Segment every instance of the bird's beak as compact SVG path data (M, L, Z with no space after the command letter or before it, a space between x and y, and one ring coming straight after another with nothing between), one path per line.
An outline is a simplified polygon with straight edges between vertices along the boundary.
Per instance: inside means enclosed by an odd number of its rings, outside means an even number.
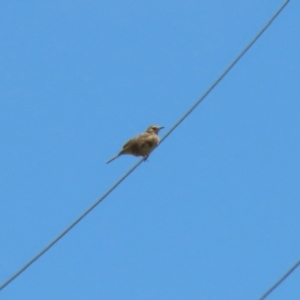
M163 126L160 126L159 129L160 130L166 127Z

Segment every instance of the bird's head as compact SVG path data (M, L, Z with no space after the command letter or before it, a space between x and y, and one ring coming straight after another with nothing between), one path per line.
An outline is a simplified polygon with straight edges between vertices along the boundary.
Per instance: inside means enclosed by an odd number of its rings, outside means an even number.
M151 133L153 133L158 134L159 130L164 128L163 126L151 125L153 126L149 126L146 131L146 132Z

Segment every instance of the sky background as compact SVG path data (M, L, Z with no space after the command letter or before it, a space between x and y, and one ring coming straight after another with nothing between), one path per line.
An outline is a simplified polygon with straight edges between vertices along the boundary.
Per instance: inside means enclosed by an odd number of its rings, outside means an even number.
M300 74L299 1L291 1L282 13L252 48L200 105L150 156L149 162L143 163L111 194L50 250L2 291L0 297L7 300L100 299L256 299L300 258L300 157L300 121L299 80ZM219 0L207 1L113 1L11 1L0 3L0 136L1 140L0 157L0 282L4 281L36 254L115 183L139 159L125 155L107 166L106 161L120 150L126 141L152 124L165 125L164 134L205 91L281 5L284 1L223 1ZM269 298L300 300L300 270L296 270Z

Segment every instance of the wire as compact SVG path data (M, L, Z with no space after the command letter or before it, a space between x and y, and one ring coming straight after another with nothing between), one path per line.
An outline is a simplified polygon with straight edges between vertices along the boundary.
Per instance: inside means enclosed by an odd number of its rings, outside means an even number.
M15 279L33 263L54 245L78 223L92 210L101 202L129 175L142 163L143 159L142 159L136 164L128 171L100 198L92 205L82 214L76 219L62 232L52 241L43 249L30 260L14 274L4 282L0 286L0 291ZM276 18L287 4L290 0L286 0L285 2L262 28L259 32L223 72L207 90L195 103L171 128L165 135L161 140L161 142L165 140L185 118L190 114L226 75L239 60L251 47L270 25Z
M300 264L300 260L296 262L282 277L266 291L258 300L262 300L266 299L268 295L269 295L292 273Z
M5 287L17 277L24 271L33 263L47 251L65 235L91 211L102 201L124 180L128 175L134 171L143 160L141 160L136 164L128 171L100 198L83 213L75 220L62 232L52 241L43 249L30 260L13 275L11 277L1 284L0 289L1 290Z
M286 0L282 5L270 19L265 25L245 48L241 52L233 61L213 83L206 91L195 103L173 126L165 135L162 139L161 142L168 136L169 136L174 129L200 104L204 99L215 87L225 76L233 67L240 59L252 46L277 17L288 3L291 0Z

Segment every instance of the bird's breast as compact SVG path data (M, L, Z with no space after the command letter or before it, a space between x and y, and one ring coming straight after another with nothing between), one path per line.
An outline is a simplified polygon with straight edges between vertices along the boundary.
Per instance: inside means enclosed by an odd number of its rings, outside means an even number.
M151 135L141 141L139 149L140 153L140 155L147 155L158 145L159 141L159 140L158 136Z

